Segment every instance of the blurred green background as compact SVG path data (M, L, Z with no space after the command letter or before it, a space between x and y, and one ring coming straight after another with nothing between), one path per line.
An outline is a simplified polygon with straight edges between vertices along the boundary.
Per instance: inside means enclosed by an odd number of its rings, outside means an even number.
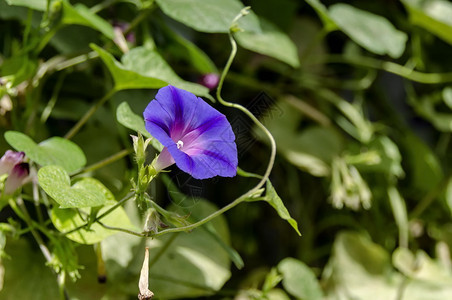
M55 261L46 263L27 226L4 201L0 215L0 299L59 299L136 299L145 244L151 251L150 288L158 299L383 299L452 299L452 219L451 141L452 121L452 2L440 0L322 1L314 0L115 0L93 1L0 0L0 153L12 148L18 150L17 141L3 138L6 131L19 131L39 142L55 136L64 137L91 108L96 108L80 129L69 136L82 150L89 166L120 152L122 156L101 168L71 174L74 181L86 175L98 179L117 201L129 193L136 170L130 135L136 133L142 112L159 88L171 83L213 102L217 82L232 50L228 33L233 20L246 5L252 11L237 22L231 35L239 47L222 89L223 99L246 106L272 133L277 143L277 156L270 178L273 188L267 185L261 200L244 202L205 226L188 233L167 234L155 239L145 239L122 233L94 233L95 241L86 242L58 234L70 227L56 224L55 203L40 189L41 201L33 205L33 185L27 184L21 192L32 217L46 230L40 229ZM171 172L151 183L147 193L161 206L188 216L190 223L226 205L258 183L256 178L240 176L199 181L171 166ZM236 134L240 169L263 175L270 156L269 140L245 114L214 102L209 103L227 116ZM135 202L129 201L124 207L125 216L110 221L118 226L142 228L144 220ZM65 275L64 296L59 296L57 280L52 272ZM106 283L99 283L98 274L106 273ZM36 169L45 164L31 160ZM149 158L157 152L149 149ZM72 160L70 152L63 160Z

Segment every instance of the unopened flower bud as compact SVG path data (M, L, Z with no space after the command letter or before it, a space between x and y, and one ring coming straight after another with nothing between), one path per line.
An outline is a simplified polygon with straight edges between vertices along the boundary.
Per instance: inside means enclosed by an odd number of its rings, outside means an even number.
M25 183L28 178L29 174L29 164L27 163L19 163L14 166L6 180L4 188L4 193L7 194L12 194Z
M199 84L200 84L210 89L211 90L215 89L218 85L219 81L219 77L218 74L212 73L207 73L209 74L202 75L199 80Z
M24 152L16 152L9 150L7 150L0 160L0 176L4 174L8 174L11 172L15 165L22 163L24 158L25 154Z

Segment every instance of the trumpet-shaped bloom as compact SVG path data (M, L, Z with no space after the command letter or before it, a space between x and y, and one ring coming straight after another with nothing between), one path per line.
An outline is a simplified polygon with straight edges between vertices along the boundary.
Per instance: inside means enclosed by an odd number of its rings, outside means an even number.
M161 170L175 163L180 169L198 179L204 179L216 176L232 177L236 175L238 160L234 134L230 125L225 116L209 105L202 99L187 91L171 86L167 86L159 90L154 100L150 102L144 112L145 126L152 136L162 143L164 148L154 164L157 171Z

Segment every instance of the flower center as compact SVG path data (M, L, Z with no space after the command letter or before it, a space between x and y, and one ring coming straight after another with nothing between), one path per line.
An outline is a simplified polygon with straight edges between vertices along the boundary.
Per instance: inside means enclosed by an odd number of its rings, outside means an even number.
M178 149L181 149L184 145L183 141L181 140L179 140L176 144Z

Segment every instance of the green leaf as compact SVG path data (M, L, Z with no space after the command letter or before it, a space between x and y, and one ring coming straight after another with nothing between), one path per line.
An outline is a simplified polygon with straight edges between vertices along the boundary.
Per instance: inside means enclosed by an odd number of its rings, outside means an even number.
M112 25L102 18L98 16L94 13L87 7L83 4L79 3L73 6L67 1L63 1L63 13L62 24L74 24L87 26L92 28L100 32L113 41L114 37L114 31Z
M319 0L305 0L316 12L319 16L322 21L323 24L326 31L333 31L339 28L330 16L327 9L326 8Z
M50 268L45 265L46 263L42 254L36 247L35 243L31 245L26 239L20 239L9 239L6 248L6 252L10 254L11 259L2 259L0 266L0 276L2 271L2 264L4 267L4 276L1 281L2 283L2 288L0 292L0 299L58 299L58 287L55 274L53 274Z
M367 172L381 172L385 174L390 177L403 177L405 173L404 172L401 165L402 157L399 150L397 145L390 139L386 136L375 136L366 146L367 154L369 154L369 161L363 161L362 164L353 162L353 158L351 161L347 157L347 162L354 165L358 165L360 170L363 170ZM355 156L365 155L366 152L362 153L360 153ZM375 161L373 163L369 162L373 160Z
M341 232L337 236L333 246L333 253L324 272L324 276L326 299L352 299L361 300L368 299L379 300L392 299L397 294L397 290L403 279L401 275L392 271L390 256L382 247L374 243L364 236L360 234L351 232Z
M298 125L301 120L300 112L291 105L286 102L279 101L269 109L273 117L263 120L265 126L267 127L274 137L278 146L277 149L289 162L301 169L306 171L315 176L328 176L330 173L330 165L333 158L340 154L343 147L343 143L340 136L334 129L325 127L317 126L309 127L298 133ZM268 139L265 136L259 129L255 127L254 131L258 138L264 142L268 143Z
M109 70L114 80L116 90L129 89L133 89L152 88L150 89L160 88L168 84L164 81L156 78L146 77L126 68L125 66L120 63L109 53L103 49L94 44L90 44L91 48L96 51Z
M180 57L185 60L189 62L193 67L203 74L207 74L212 73L218 74L219 73L214 63L206 53L189 40L177 34L173 30L163 27L166 35L168 35L172 42L169 45L167 51L171 53L173 56Z
M143 47L138 47L133 49L123 56L122 63L116 61L114 57L109 53L96 45L92 44L90 45L99 55L111 73L115 83L115 88L117 91L125 89L140 89L144 88L157 89L171 84L175 86L191 92L199 96L211 97L208 89L200 85L182 80L171 68L155 50L150 50Z
M171 234L165 235L159 238L148 240L151 262L158 258L151 267L149 277L152 278L152 291L161 298L171 299L178 298L195 298L210 294L214 291L218 291L230 277L230 259L228 254L212 235L206 231L199 228L188 234L184 233L180 233L175 237ZM191 215L200 219L208 215L217 210L217 208L207 201L199 199L194 206L190 207ZM224 216L220 216L211 221L211 224L218 237L222 239L224 243L230 245L229 231ZM164 248L171 239L174 239L168 248Z
M155 0L164 13L174 19L198 31L214 33L228 33L233 20L240 12L244 7L240 1L236 0ZM260 31L259 23L255 14L251 12L246 16L241 18L238 23L239 27L247 31Z
M452 22L450 16L452 12L452 5L449 1L432 0L428 1L410 0L402 0L402 2L405 6L409 14L410 20L413 24L417 25L425 29L434 34L446 42L452 45Z
M62 233L68 232L86 224L88 222L82 219L81 215L74 209L65 209L54 207L51 211L50 217L54 226ZM92 223L89 230L81 229L65 235L66 237L81 244L95 244L112 235L118 233L118 231L107 229L103 227L98 223ZM118 207L100 220L104 225L118 227L133 230L137 229L131 224L127 215L122 207ZM113 205L103 207L99 212L99 215L110 209ZM89 209L80 209L87 217L90 213Z
M432 284L445 285L449 287L449 290L452 290L452 277L446 268L445 268L434 261L422 250L418 250L415 254L406 248L397 248L394 252L392 257L394 266L407 277L425 282L431 282Z
M163 150L163 145L157 140L151 136L149 132L145 129L143 117L138 115L133 112L127 102L122 102L118 107L116 113L117 119L119 123L128 128L136 131L140 133L144 136L148 138L152 138L151 143L153 147L159 151Z
M350 37L355 42L369 51L381 55L387 54L393 58L399 58L403 53L405 49L405 45L408 38L406 34L398 30L385 18L356 8L347 4L339 3L329 7L329 14L342 31Z
M388 187L388 196L391 207L394 217L396 223L399 231L399 245L407 247L408 246L409 232L409 226L407 212L406 205L404 200L398 191L394 186Z
M273 57L290 65L295 68L299 67L300 63L296 46L288 36L271 23L261 18L260 21L262 32L251 32L247 31L235 33L235 37L239 45L249 50Z
M6 0L6 2L10 5L18 6L22 6L39 11L45 11L47 7L47 0Z
M86 159L82 150L74 143L66 139L59 137L52 137L38 144L37 144L28 136L22 133L14 131L7 131L4 135L6 140L12 147L18 151L22 151L33 161L42 166L53 165L58 165L60 166L70 173L77 171L86 164Z
M35 75L38 68L38 60L32 59L26 53L21 55L13 56L3 61L0 70L1 75L5 81L10 81L12 87L14 87L25 81L31 79Z
M188 220L182 216L185 222L196 222L202 220L202 215L196 212L194 214L189 208L195 203L205 201L204 199L196 197L190 197L184 194L179 190L171 179L163 173L161 177L166 186L172 202L174 204L180 209L184 211L178 215L186 216L184 215L190 215L190 219ZM244 263L239 253L235 249L230 246L228 242L223 239L220 234L216 231L214 226L210 222L201 227L201 229L208 233L223 249L228 254L230 258L238 269L243 269ZM158 212L164 216L160 209Z
M266 194L262 197L249 199L248 201L252 201L263 200L269 203L277 212L280 217L288 222L293 228L297 233L297 234L301 236L301 234L298 228L298 224L290 215L282 200L279 196L269 180L267 180L266 187Z
M200 96L210 97L209 89L201 85L183 80L177 75L157 51L149 49L145 47L136 47L123 56L121 61L126 69L134 71L140 75L153 78L157 78L164 81L169 84L179 87Z
M67 173L61 166L47 166L42 168L38 172L38 176L39 184L44 191L58 203L59 203L61 208L74 208L93 207L102 205L106 203L115 201L114 197L110 191L100 182L93 178L83 178L78 181L72 186L69 175Z
M423 141L413 134L409 133L405 133L403 136L403 142L406 153L404 160L409 164L410 171L411 185L415 190L426 192L430 192L436 188L440 183L443 177L443 172L439 160L433 152Z
M318 300L323 299L323 293L319 283L315 275L311 269L305 264L297 259L291 258L285 258L279 263L277 267L279 271L283 276L282 283L285 289L293 296L299 299L303 299Z

